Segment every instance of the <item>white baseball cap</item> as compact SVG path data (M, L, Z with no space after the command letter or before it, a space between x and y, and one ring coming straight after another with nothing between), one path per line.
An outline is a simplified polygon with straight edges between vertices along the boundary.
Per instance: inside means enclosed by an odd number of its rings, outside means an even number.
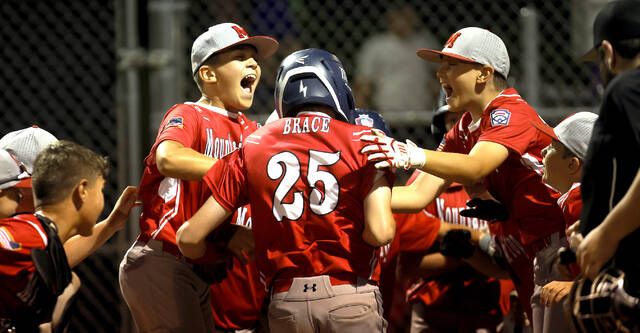
M433 62L441 62L444 56L458 59L469 62L477 63L493 67L495 71L507 78L510 70L510 62L508 52L506 46L500 37L485 29L474 27L468 27L457 31L448 39L441 51L429 49L419 49L416 54L425 60Z
M5 149L0 149L0 191L12 187L31 188L31 180L30 176L19 161Z
M5 149L15 156L16 159L24 164L27 172L31 175L33 172L33 166L37 155L51 144L58 141L56 137L47 131L36 126L32 126L27 128L11 132L7 134L0 139L0 148Z
M556 127L552 129L548 126L542 127L536 124L534 126L539 130L548 135L552 138L560 142L579 158L583 160L585 158L595 122L599 118L597 114L590 112L579 112L569 116L560 122Z
M279 44L274 38L266 36L250 36L243 28L236 24L232 23L222 23L210 27L195 40L192 46L191 57L192 73L194 76L200 67L210 56L227 48L238 45L251 45L256 48L259 57L264 58L273 54L277 49Z

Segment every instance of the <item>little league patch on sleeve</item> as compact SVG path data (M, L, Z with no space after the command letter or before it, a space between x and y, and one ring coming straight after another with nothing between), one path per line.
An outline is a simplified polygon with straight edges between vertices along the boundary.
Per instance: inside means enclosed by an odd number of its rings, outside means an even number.
M493 111L492 111L490 115L491 121L491 125L492 127L497 126L506 126L509 124L510 116L511 114L509 110L503 109L497 109Z
M15 242L13 237L9 231L5 228L4 227L0 227L0 248L1 248L12 251L20 250L21 248L21 244L17 242Z
M167 123L164 128L165 129L172 127L184 128L183 127L183 117L172 117Z

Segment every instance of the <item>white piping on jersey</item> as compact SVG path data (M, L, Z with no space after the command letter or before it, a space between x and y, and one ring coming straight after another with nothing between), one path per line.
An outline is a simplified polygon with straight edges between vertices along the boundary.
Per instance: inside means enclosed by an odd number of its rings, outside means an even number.
M372 257L370 261L370 272L368 278L368 280L371 280L373 276L378 260L379 255L376 255L375 250L372 254Z
M181 193L182 181L178 179L177 187L177 191L176 193L174 207L168 212L159 220L159 224L157 229L151 234L151 239L155 239L160 232L162 230L169 220L173 219L177 214L180 204L180 197Z
M205 128L207 139L205 147L204 155L211 157L213 156L213 129L211 128Z
M530 169L540 176L544 175L543 174L543 164L539 159L532 155L528 153L526 153L521 156L521 163Z
M613 208L613 203L615 191L616 182L617 174L617 159L613 157L612 161L613 167L612 174L611 189L609 201L609 210L610 212Z
M46 247L48 243L48 239L44 232L44 231L41 226L32 222L31 221L20 218L16 218L19 220L26 222L34 228L38 233L43 241L43 242Z
M368 129L360 131L357 132L355 132L351 133L355 136L358 136L366 133L370 133L372 131Z
M217 113L224 116L235 119L238 117L238 114L226 110L218 107L201 103L195 102L185 102L184 104L190 105L194 105L205 108L206 109L215 113Z
M557 201L558 205L562 207L569 196L571 192L581 185L581 183L580 182L576 182L574 183L573 183L569 190L563 194L561 196Z
M522 101L524 101L519 94L503 94L504 90L503 90L495 97L487 103L483 109L483 112L486 111L490 104L496 99L500 97L516 97L520 99Z

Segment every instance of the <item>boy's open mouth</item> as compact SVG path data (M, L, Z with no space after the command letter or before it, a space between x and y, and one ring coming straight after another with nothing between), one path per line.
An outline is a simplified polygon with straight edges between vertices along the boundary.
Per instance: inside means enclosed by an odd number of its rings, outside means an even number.
M447 84L442 84L442 87L445 92L447 98L451 97L451 96L453 93L453 88Z
M246 74L242 79L240 83L240 84L242 88L245 92L250 93L253 91L254 83L257 79L257 76L254 74Z

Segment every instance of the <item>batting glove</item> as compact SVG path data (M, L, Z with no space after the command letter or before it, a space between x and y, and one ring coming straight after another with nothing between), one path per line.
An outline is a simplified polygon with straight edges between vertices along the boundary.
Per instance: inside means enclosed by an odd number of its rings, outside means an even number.
M474 254L475 246L471 242L471 235L470 231L463 229L454 229L445 233L441 241L440 246L440 252L445 256L449 256L457 258L469 258Z
M421 168L425 163L426 159L423 150L416 145L412 141L408 140L404 143L397 141L393 138L386 136L379 130L373 129L372 132L376 135L362 135L359 140L369 143L360 151L368 156L368 161L376 162L375 167L380 169L389 167L400 168L407 170L411 168Z
M494 200L488 199L473 198L466 203L469 208L460 211L460 215L466 217L473 217L481 219L492 222L499 221L505 221L509 218L509 213L507 209L503 204L499 202Z

